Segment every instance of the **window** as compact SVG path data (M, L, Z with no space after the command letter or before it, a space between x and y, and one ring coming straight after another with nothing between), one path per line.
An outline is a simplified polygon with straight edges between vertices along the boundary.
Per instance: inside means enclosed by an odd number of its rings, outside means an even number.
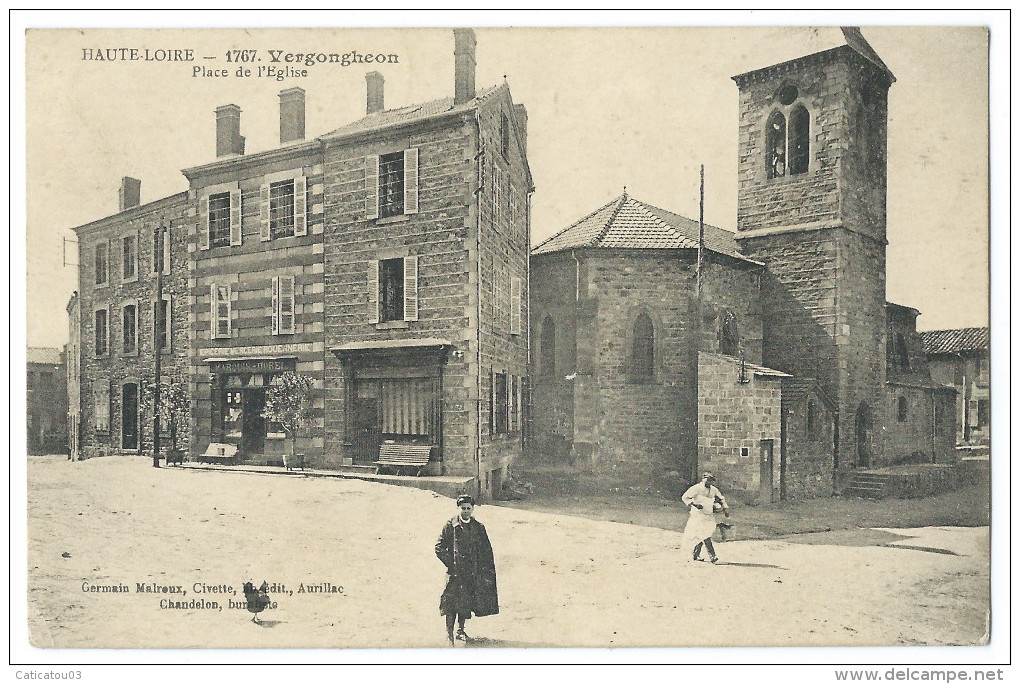
M260 239L264 241L307 235L306 202L306 178L300 174L295 176L274 182L265 183L261 186L260 197L260 218L261 224Z
M520 382L518 376L509 376L508 390L509 394L508 403L508 432L513 433L519 431L520 427Z
M109 332L108 309L99 309L95 311L95 356L106 356L109 352Z
M493 377L492 416L492 424L493 434L506 434L508 431L508 394L507 373L494 373Z
M295 332L295 276L279 276L273 278L273 290L272 294L273 308L272 335L292 334Z
M159 349L163 351L168 351L172 349L172 343L170 329L167 323L171 309L170 302L170 295L165 295L159 304L153 303L153 321L154 325L153 332L153 339L157 341L159 345Z
M633 331L633 342L631 364L631 377L634 382L649 382L653 379L654 349L654 329L651 319L647 314L642 312L635 321Z
M121 422L122 440L121 449L132 451L139 449L139 384L131 382L123 384L122 391L122 411Z
M108 432L110 425L110 385L108 379L99 379L93 387L94 426L96 431L103 432Z
M122 236L122 280L128 281L137 279L138 274L137 269L137 236L134 235Z
M898 422L906 422L908 414L908 403L906 397L900 396L897 400L897 418Z
M200 217L199 248L203 250L242 244L241 231L241 194L239 189L234 188L225 191L215 192L201 198L200 203Z
M107 242L103 241L95 245L95 285L104 285L108 283L108 264L109 246Z
M909 370L910 368L909 356L905 336L901 333L896 334L895 343L896 365L902 370Z
M810 114L803 105L797 105L790 112L788 128L786 117L779 111L773 111L766 124L765 145L765 153L766 175L768 179L807 173L810 163ZM785 104L787 99L791 94L796 98L796 88L789 86L792 90L787 93L781 92L781 101Z
M540 339L540 370L543 376L552 377L556 375L556 367L555 360L556 356L555 347L555 341L556 337L555 328L555 324L550 315L547 315L542 322L542 327Z
M731 356L739 356L740 344L737 315L728 310L723 317L720 339L720 353Z
M122 312L122 348L124 354L133 354L137 352L137 308L136 304L128 304L123 307Z
M768 179L786 176L786 119L778 110L770 116L766 128L766 170Z
M405 150L381 155L369 155L366 159L366 218L387 218L404 214L418 213L418 148L410 148Z
M520 277L512 277L510 283L510 305L511 309L510 314L510 335L520 335L521 329L523 298L522 288L523 282Z
M418 321L418 256L408 256L378 260L369 266L369 303L371 308L370 323L386 323L398 321Z
M213 339L231 337L231 286L212 284L210 291L211 313L211 335Z
M170 244L170 233L169 228L153 230L152 243L152 273L158 273L161 269L163 274L169 274L170 256L169 250Z
M500 130L501 152L504 159L509 159L510 139L510 132L509 119L504 112L501 116Z

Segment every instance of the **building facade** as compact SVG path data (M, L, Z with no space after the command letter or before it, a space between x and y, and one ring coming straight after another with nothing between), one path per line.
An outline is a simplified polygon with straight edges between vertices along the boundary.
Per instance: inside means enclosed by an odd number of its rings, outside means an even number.
M81 360L79 295L75 290L67 305L66 310L68 314L69 330L69 339L64 350L66 386L67 392L67 416L66 420L68 449L70 459L76 461L80 459L81 439L81 396L80 379Z
M961 445L975 445L988 444L990 437L990 378L989 329L984 327L927 331L920 333L933 381L942 385L950 385L956 389L954 414L957 427L956 442Z
M366 117L324 135L305 139L305 92L297 87L280 92L280 146L246 155L239 106L230 103L216 109L216 159L182 171L190 184L187 192L139 206L139 182L125 178L120 214L78 228L81 264L78 324L82 338L83 448L85 455L143 452L149 432L139 393L151 371L152 328L148 302L154 301L150 237L156 225L170 226L168 267L163 280L173 318L172 350L166 353L163 373L186 383L190 402L186 430L187 448L194 457L215 445L235 446L242 462L281 463L289 435L263 416L267 391L287 371L309 376L313 384L311 419L297 435L296 448L313 468L373 464L384 441L432 446L429 473L470 477L484 494L496 491L522 446L522 402L528 392L529 199L533 186L527 159L527 111L512 100L507 84L475 90L475 33L458 29L455 33L453 97L397 109L385 110L382 74L366 74Z
M28 347L27 352L27 440L28 454L44 454L67 453L68 443L66 427L67 417L67 396L66 373L64 356L59 349Z

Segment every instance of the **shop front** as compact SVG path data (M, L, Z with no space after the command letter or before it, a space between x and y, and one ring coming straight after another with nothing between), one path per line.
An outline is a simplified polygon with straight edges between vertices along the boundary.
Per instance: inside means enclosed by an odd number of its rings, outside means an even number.
M286 436L281 426L263 417L267 388L278 382L280 374L295 371L296 356L278 358L208 360L211 377L211 414L212 441L235 446L241 462L264 463L277 460L287 451Z

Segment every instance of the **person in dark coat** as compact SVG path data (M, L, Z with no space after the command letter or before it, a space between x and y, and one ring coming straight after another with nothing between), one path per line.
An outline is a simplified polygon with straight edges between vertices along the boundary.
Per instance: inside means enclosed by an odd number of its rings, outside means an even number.
M498 614L498 597L493 552L485 527L473 517L475 500L470 495L463 495L457 498L458 514L446 523L435 546L435 553L447 568L447 581L440 600L440 612L446 619L448 639L452 647L455 639L467 642L469 638L465 631L465 621L474 615L479 617ZM454 629L455 621L458 628L455 636Z

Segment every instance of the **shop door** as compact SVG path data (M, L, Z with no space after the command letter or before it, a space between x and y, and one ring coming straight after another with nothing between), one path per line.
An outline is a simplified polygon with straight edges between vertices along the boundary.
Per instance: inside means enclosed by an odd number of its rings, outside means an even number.
M243 458L264 454L266 427L265 419L261 415L265 405L265 391L261 389L249 389L243 390L243 416L242 433L240 449Z
M138 384L128 383L123 386L122 393L122 450L138 450Z
M374 397L356 396L353 401L352 432L352 457L355 464L370 464L377 460L382 439L379 418L379 399Z

